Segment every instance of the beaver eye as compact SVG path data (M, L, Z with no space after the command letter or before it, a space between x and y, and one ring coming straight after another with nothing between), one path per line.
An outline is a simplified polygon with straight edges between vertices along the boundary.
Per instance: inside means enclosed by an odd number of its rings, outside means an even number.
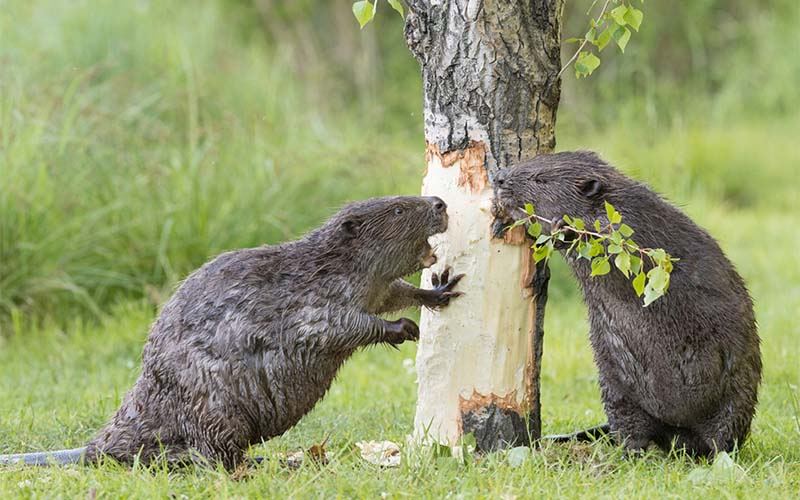
M396 207L394 210L394 214L397 215L401 215L403 213L403 209L400 207Z

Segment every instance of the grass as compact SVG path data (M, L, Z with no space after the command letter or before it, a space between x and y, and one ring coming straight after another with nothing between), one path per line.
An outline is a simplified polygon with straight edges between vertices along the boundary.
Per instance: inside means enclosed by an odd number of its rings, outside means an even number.
M463 463L450 458L435 458L424 450L404 449L403 462L399 469L381 469L362 461L354 445L356 441L389 439L403 444L412 427L416 379L409 360L415 355L413 346L403 346L400 352L380 348L359 353L347 364L325 400L294 429L254 451L267 457L311 446L331 435L326 448L334 455L328 467L306 466L291 472L272 462L254 472L250 479L238 483L220 471L195 469L169 473L159 468L130 470L109 465L97 468L33 469L12 468L0 470L0 494L3 498L49 496L57 492L66 497L87 496L92 489L105 498L129 497L148 498L174 495L228 497L350 497L373 498L385 493L392 497L535 497L645 497L670 496L684 498L768 496L790 498L800 486L800 435L796 405L798 372L793 315L774 291L775 306L757 295L767 371L751 439L735 460L747 473L738 481L724 475L696 483L692 479L693 470L706 467L681 457L672 459L655 450L642 459L622 460L617 449L605 443L588 446L550 446L530 454L521 465L513 466L506 452ZM66 329L51 324L31 330L24 325L0 346L0 384L4 396L0 402L0 452L39 450L82 445L113 411L137 374L139 352L154 311L146 303L129 303L110 312L99 325L77 322ZM599 422L604 419L586 338L585 314L579 302L558 292L549 304L543 380L544 431L564 431Z
M142 344L159 305L181 277L221 250L287 240L314 226L347 200L392 193L417 193L423 163L419 87L415 62L379 36L377 66L358 37L347 52L346 29L330 51L299 59L294 40L259 37L257 19L233 0L198 3L41 0L3 4L0 19L0 454L80 446L107 420L137 376ZM139 468L0 469L0 498L99 496L108 498L195 497L501 497L793 497L800 487L800 353L796 315L800 307L799 233L793 230L800 203L796 187L800 122L791 112L795 61L765 65L797 30L762 29L753 52L742 42L714 64L736 53L742 65L716 94L671 84L684 96L667 113L652 95L633 91L630 103L619 99L625 80L607 92L583 92L605 80L567 81L558 124L559 149L591 148L668 196L717 237L750 286L760 326L765 377L751 439L734 459L747 473L737 481L724 475L697 479L706 465L652 451L642 460L621 460L617 449L603 442L589 446L551 446L531 454L519 465L506 451L463 463L405 447L400 469L380 469L360 459L355 441L387 439L403 444L411 429L415 400L414 345L397 352L379 348L360 353L348 362L325 400L294 429L254 451L269 456L312 446L330 435L331 465L287 471L272 461L241 483L218 471L194 469L176 472ZM570 274L556 258L547 315L542 387L544 432L563 432L604 421L583 307ZM798 9L786 0L780 18L760 11L757 26L791 26ZM758 56L759 71L742 77L747 93L735 93L748 54ZM378 15L382 27L399 35L399 17ZM723 43L730 18L715 29L713 43ZM745 113L762 101L769 114ZM752 74L764 74L764 89L753 84ZM319 14L312 21L324 27L331 19ZM349 59L364 72L348 74ZM609 57L604 66L623 67Z
M356 103L330 101L322 113L322 86L302 85L289 56L241 38L221 4L209 1L198 7L164 3L104 2L52 2L13 3L14 14L1 17L3 71L0 81L0 316L17 307L24 314L42 314L66 308L97 317L102 307L122 298L149 296L160 304L159 292L221 250L284 240L315 225L346 201L413 189L421 155L404 143L409 133L383 134L381 120L360 112ZM47 34L41 38L30 36L30 30Z

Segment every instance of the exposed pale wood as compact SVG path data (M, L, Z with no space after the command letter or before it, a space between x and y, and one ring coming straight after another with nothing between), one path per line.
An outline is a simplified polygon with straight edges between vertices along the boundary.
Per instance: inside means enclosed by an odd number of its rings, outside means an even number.
M405 31L407 44L422 66L427 169L422 192L442 197L449 204L450 228L434 242L439 259L434 271L448 265L468 275L458 286L466 294L441 311L423 311L421 322L422 333L418 354L419 393L414 435L455 445L462 433L473 432L481 449L493 449L539 436L539 382L543 318L548 274L542 266L535 273L530 265L530 250L518 233L499 241L491 238L491 181L495 172L538 153L550 151L555 146L554 127L560 92L560 26L563 0L539 1L461 0L411 0ZM429 283L430 275L426 271L422 280Z

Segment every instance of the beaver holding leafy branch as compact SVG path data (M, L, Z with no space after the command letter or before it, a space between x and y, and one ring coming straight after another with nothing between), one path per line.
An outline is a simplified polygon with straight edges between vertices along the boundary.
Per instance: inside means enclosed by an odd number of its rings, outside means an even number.
M552 222L552 231L565 234L559 248L565 251L579 234L563 222L565 215L591 222L598 219L603 227L611 223L605 207L607 202L620 211L641 248L663 249L677 259L668 281L669 290L644 308L636 292L622 271L593 277L590 261L573 251L565 256L582 289L590 324L590 340L599 374L602 401L608 417L608 424L571 435L553 436L560 440L571 438L587 439L608 431L621 440L627 451L642 451L652 442L664 450L683 449L694 456L709 456L741 446L747 436L755 410L762 366L753 304L744 283L715 240L688 217L643 184L623 175L592 152L580 151L538 156L500 173L494 179L497 216L503 225L527 217L524 206L532 203L537 217ZM644 258L642 266L651 266Z
M138 458L146 463L163 457L168 463L220 463L229 471L244 461L248 446L279 435L297 423L324 396L341 365L359 348L377 344L395 345L419 339L418 326L410 319L385 320L377 314L418 306L441 308L461 293L452 290L463 275L451 277L448 270L434 277L432 290L419 289L401 279L437 262L427 238L446 230L448 223L446 204L438 197L399 196L370 199L348 205L317 230L294 242L227 252L215 258L185 279L152 326L144 349L142 373L109 423L82 449L0 456L0 464L40 465L98 461L105 455L127 464Z

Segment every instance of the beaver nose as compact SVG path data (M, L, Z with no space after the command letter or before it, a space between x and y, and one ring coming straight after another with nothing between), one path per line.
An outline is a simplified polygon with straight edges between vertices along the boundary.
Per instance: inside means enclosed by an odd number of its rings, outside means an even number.
M501 170L495 175L494 184L496 188L502 188L505 184L505 178L506 176L505 171Z
M428 197L428 199L436 212L445 212L447 207L446 203L440 198L438 197Z

